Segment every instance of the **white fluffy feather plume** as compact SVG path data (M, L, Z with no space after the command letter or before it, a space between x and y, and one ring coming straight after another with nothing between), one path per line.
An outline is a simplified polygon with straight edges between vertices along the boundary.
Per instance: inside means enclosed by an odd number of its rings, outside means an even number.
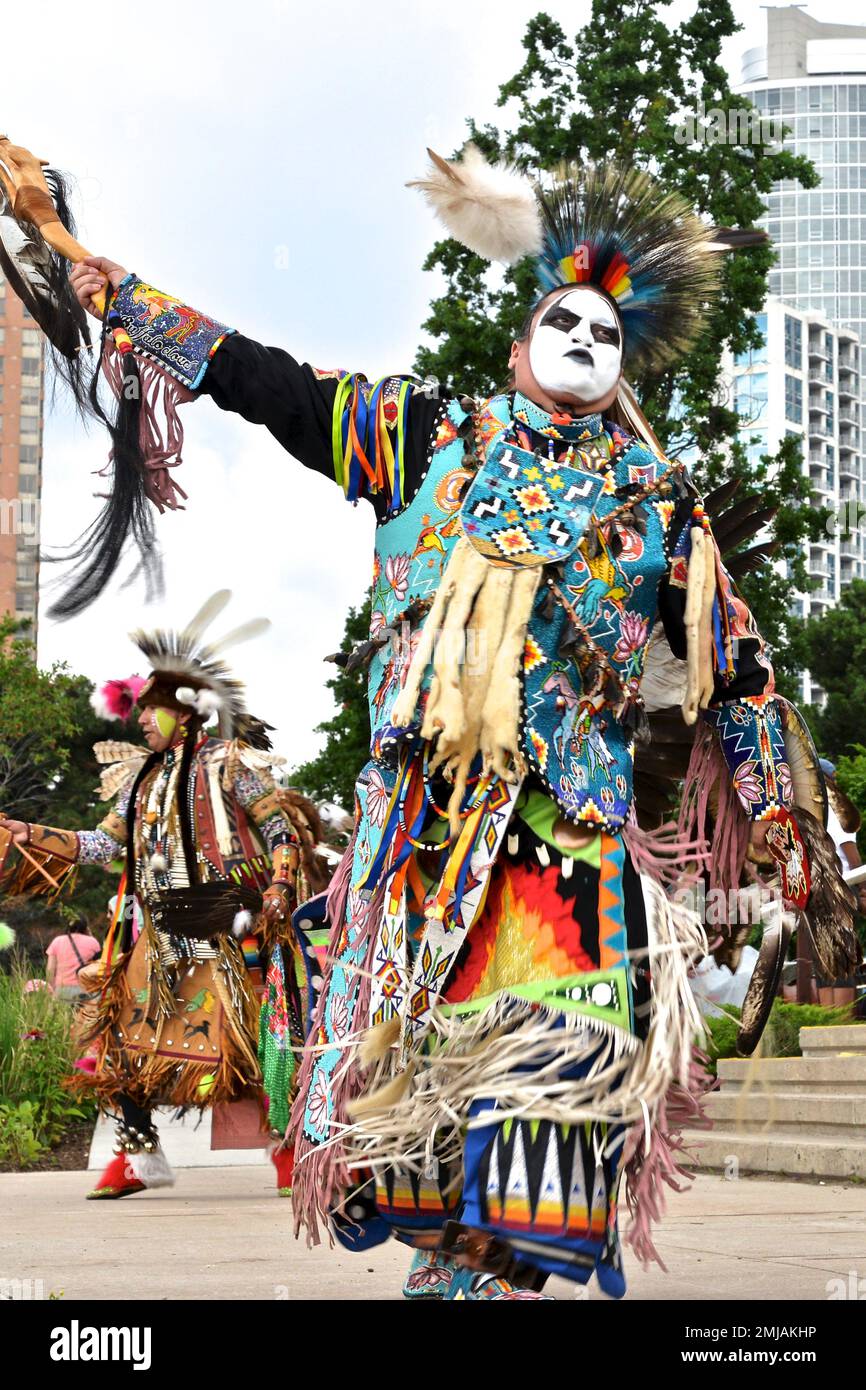
M104 720L114 722L119 718L118 714L110 710L106 699L101 690L95 688L89 698L90 705L94 713L100 718Z
M447 161L428 148L431 166L426 178L411 181L407 186L420 189L451 236L485 259L508 264L540 251L542 232L537 202L532 181L509 164L489 164L478 148L470 143L464 148L460 161Z

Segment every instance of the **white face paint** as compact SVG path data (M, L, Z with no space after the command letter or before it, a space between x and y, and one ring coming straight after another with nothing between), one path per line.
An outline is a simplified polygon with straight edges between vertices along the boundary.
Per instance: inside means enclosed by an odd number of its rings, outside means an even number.
M589 288L578 287L554 300L544 309L531 337L529 348L529 362L536 381L547 394L557 401L568 398L590 405L605 397L618 381L622 367L622 345L620 328L614 310L605 298Z

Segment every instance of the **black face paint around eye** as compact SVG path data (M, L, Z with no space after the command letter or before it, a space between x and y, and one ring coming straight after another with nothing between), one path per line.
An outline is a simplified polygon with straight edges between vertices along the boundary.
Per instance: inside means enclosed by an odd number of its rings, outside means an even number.
M604 324L592 324L591 329L594 340L619 347L621 343L621 335L617 327Z
M582 320L583 316L579 316L558 302L553 304L542 317L539 326L551 327L568 335ZM617 347L621 346L621 336L617 326L590 321L591 334L595 341L608 344Z
M539 326L543 326L555 328L565 333L569 333L580 321L577 315L555 303L544 315Z

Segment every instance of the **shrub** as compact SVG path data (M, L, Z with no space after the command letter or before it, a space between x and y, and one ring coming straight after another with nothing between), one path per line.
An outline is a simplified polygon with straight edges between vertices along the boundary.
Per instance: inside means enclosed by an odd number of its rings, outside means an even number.
M800 1056L799 1032L802 1027L837 1026L859 1021L852 1017L852 1006L829 1007L820 1005L787 1003L776 998L762 1040L762 1055L781 1057ZM725 1006L725 1014L705 1019L709 1037L705 1049L708 1059L707 1070L716 1075L718 1058L737 1057L736 1040L741 1010L732 1006Z
M95 1116L95 1103L74 1098L63 1083L70 1076L78 1049L71 1035L72 1009L45 988L25 993L27 974L17 962L9 973L0 975L0 1161L25 1167L40 1158L61 1139L71 1123Z

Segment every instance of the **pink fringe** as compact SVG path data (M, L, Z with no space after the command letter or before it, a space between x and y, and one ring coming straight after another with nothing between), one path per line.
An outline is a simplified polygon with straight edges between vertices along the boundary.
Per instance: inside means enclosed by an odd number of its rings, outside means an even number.
M694 1174L681 1166L677 1159L690 1152L680 1132L686 1127L708 1130L713 1124L704 1111L703 1099L715 1083L705 1068L703 1055L695 1049L690 1064L688 1085L685 1089L677 1083L672 1084L660 1107L651 1134L649 1151L646 1150L646 1133L643 1121L637 1122L629 1130L624 1143L623 1162L626 1178L626 1201L631 1220L625 1239L644 1267L654 1261L667 1273L652 1237L652 1228L663 1218L666 1208L665 1186L677 1192L685 1191L694 1178Z
M715 789L718 795L718 804L710 847L709 874L709 889L721 889L725 894L738 889L749 841L750 825L734 787L728 766L717 738L709 728L702 724L697 730L685 781L679 820L679 830L682 835L706 840L711 795Z
M294 1145L295 1159L292 1201L296 1238L302 1226L306 1227L308 1245L320 1244L319 1221L327 1226L328 1214L337 1196L349 1188L354 1181L341 1141L317 1145L304 1136L303 1125L307 1097L318 1052L315 1048L327 1007L327 979L322 988L313 1017L310 1035L311 1046L304 1049L295 1099L286 1136L287 1145ZM385 885L383 881L356 917L355 924L368 934L350 1032L365 1028L371 1002L373 957L385 898ZM327 899L327 919L331 927L328 944L328 957L335 957L345 924L355 846L355 835L333 877ZM333 1121L337 1126L348 1123L347 1107L363 1090L361 1070L354 1056L348 1055L332 1077Z
M694 880L706 865L709 852L703 837L683 832L682 827L671 821L651 831L642 829L634 820L623 825L623 838L633 864L638 873L644 873L655 880L667 891Z
M195 399L194 395L182 384L154 363L135 357L144 396L141 403L140 444L147 473L146 488L148 497L160 511L181 509L187 495L168 471L182 464L183 428L178 411L179 406ZM120 399L124 378L123 355L109 346L102 358L103 372L116 399Z

